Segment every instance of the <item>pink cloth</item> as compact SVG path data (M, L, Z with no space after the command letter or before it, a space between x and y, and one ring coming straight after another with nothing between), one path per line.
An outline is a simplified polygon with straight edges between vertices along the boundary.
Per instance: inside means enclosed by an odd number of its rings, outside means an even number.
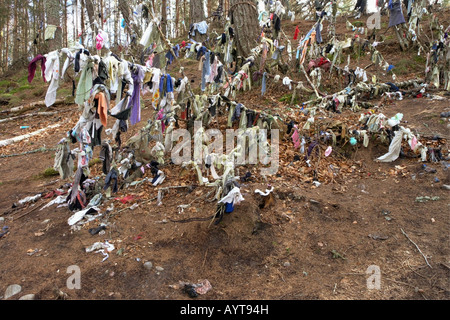
M418 142L416 138L417 137L413 137L411 141L411 149L414 150L415 150L415 148Z
M101 50L102 49L104 40L100 33L96 36L96 43L97 41L96 46L97 50Z
M35 73L37 66L37 62L40 61L41 61L41 69L44 82L46 82L45 75L45 70L46 70L45 66L46 60L45 56L39 54L29 63L28 68L29 73L28 78L28 82L31 83L35 75Z
M300 137L298 131L298 130L295 126L294 132L292 136L292 139L294 143L294 147L295 149L299 148L300 144Z
M162 120L164 116L164 109L160 109L157 116L157 120ZM161 126L163 134L165 130L165 125L163 121L161 121Z

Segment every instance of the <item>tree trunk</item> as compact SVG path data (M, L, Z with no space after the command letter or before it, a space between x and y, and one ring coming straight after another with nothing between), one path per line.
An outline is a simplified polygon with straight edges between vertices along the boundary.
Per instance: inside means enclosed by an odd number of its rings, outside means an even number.
M48 25L54 25L57 27L55 33L54 38L47 40L48 52L56 50L62 48L62 33L60 17L60 4L59 0L45 0L45 9L47 20Z
M94 23L97 19L96 20L95 10L94 6L91 0L84 0L84 2L88 15L89 24L91 31L91 37L93 46L95 47L95 38L98 32L98 28L96 27ZM86 27L86 33L89 28L89 27ZM88 36L87 33L86 36Z
M191 0L190 3L190 23L188 27L190 30L190 28L192 24L201 22L205 20L206 18L203 5L203 0ZM207 34L200 34L199 32L195 32L195 36L192 37L195 41L200 42L204 42L207 38Z
M115 14L114 21L114 42L111 42L111 48L115 47L119 43L120 27L120 15L119 11L116 0L114 3L114 10Z
M73 31L74 33L73 39L75 43L76 42L78 41L77 37L78 33L78 1L76 0L74 0L72 7L73 11L73 15L75 20L73 25L74 29Z
M14 0L14 16L13 14L14 19L13 30L12 39L13 49L12 54L13 60L12 62L13 64L18 60L19 56L19 46L20 42L18 39L18 16L19 12L18 7L18 0Z
M28 8L28 4L25 2L23 6L23 13L25 17L28 17L24 19L23 18L22 31L24 35L23 48L23 58L26 59L28 55L28 40L29 22L29 18L28 20L29 15Z
M167 0L162 0L161 3L161 29L165 37L166 36L167 38Z
M142 33L139 27L135 23L131 24L132 19L129 8L128 0L119 0L119 6L120 12L121 12L126 24L127 24L127 28L131 29L134 33L136 37L136 39L140 39L142 35Z
M175 37L178 37L180 33L179 32L179 0L176 0L175 9L176 7L175 24Z
M5 59L4 66L5 70L8 70L8 66L9 50L8 51L9 45L9 26L10 10L10 6L7 6L7 13L6 18L7 16L6 25L6 32L5 51Z
M230 0L230 7L229 12L231 19L231 21L235 34L236 47L238 55L245 57L249 56L251 49L255 48L258 44L257 40L259 36L259 32L258 15L255 2L253 1Z
M64 0L64 20L63 24L64 28L64 47L68 47L68 32L67 15L67 0Z
M85 33L86 29L84 19L84 5L83 0L80 0L80 15L81 31L80 29L81 35L81 42L84 46L85 45L84 40Z

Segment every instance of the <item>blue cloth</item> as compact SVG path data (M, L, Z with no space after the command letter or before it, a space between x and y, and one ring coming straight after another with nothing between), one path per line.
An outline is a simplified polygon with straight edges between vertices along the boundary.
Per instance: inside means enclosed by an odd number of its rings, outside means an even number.
M390 90L394 92L400 91L399 90L399 88L394 84L390 82L385 83L390 86Z
M206 51L205 56L205 60L203 64L202 73L201 90L204 91L205 91L206 87L206 78L210 73L210 51Z
M159 92L161 97L165 96L164 95L164 84L165 76L166 75L162 74L160 79L159 86Z
M317 23L316 30L316 42L319 44L323 42L321 34L320 25L320 23Z
M192 35L195 36L195 30L196 30L201 34L206 34L208 27L206 21L201 21L203 22L195 23L194 22L194 26L193 30Z
M261 95L263 96L265 94L266 88L266 78L267 72L264 72L263 75L262 82Z
M205 46L203 46L198 50L197 55L197 60L199 60L201 56L202 56L206 53L207 49Z
M175 46L171 48L173 49L168 51L165 56L167 59L167 66L171 64L172 64L173 61L176 55L176 57L179 57L179 53L180 47L178 44ZM172 53L172 50L175 54L175 56Z
M391 0L389 6L390 14L389 19L389 23L388 27L390 27L395 26L399 24L406 23L405 19L402 12L401 2L399 1L392 3Z
M166 76L166 92L173 92L173 82L171 77L168 73Z
M171 76L168 74L162 74L160 79L159 88L160 96L162 97L166 96L166 93L169 92L173 92L173 84Z
M233 114L231 120L234 121L240 118L241 111L242 105L241 103L238 103L236 106Z

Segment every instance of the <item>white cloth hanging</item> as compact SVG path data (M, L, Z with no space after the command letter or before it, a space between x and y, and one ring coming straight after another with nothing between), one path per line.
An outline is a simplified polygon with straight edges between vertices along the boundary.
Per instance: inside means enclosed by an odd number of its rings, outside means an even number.
M57 50L55 50L45 55L46 59L45 67L46 67L45 73L45 77L47 81L51 81L47 91L45 98L45 103L47 107L53 105L56 99L57 90L59 86L59 70L60 66L59 59L59 54Z

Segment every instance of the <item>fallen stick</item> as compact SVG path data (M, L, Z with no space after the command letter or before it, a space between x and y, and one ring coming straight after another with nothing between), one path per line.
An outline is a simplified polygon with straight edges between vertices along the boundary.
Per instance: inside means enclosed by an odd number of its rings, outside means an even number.
M40 204L35 206L34 208L17 217L13 217L13 220L17 220L23 217L24 216L25 216L32 212L41 207L46 203L44 202Z
M52 129L61 126L60 122L49 126L27 134L11 138L3 140L0 140L0 147L3 147L19 141L24 140L31 137L39 134L49 129Z
M159 190L165 190L175 188L190 188L194 186L192 185L188 185L184 186L171 186L160 188L157 189Z
M0 155L0 158L4 158L18 156L30 154L40 152L45 152L58 150L55 148L48 148L42 147L34 150L14 154Z
M35 107L42 106L46 106L45 101L36 101L38 102L33 102L27 105L23 105L11 108L11 109L1 111L1 113L5 113L18 112L24 109L27 110L27 109L31 109ZM53 105L51 106L54 106L65 102L66 98L60 98L62 99L57 99Z
M433 267L428 263L428 261L426 257L422 252L416 243L413 242L409 237L403 230L404 229L400 229L401 231L410 242L414 244L417 249L421 254L425 260L427 265L431 268Z
M39 116L48 116L53 115L64 112L70 111L74 110L71 108L70 109L60 110L62 111L43 112L39 112L26 114L12 117L1 119L0 118L0 123L11 121L28 117Z

